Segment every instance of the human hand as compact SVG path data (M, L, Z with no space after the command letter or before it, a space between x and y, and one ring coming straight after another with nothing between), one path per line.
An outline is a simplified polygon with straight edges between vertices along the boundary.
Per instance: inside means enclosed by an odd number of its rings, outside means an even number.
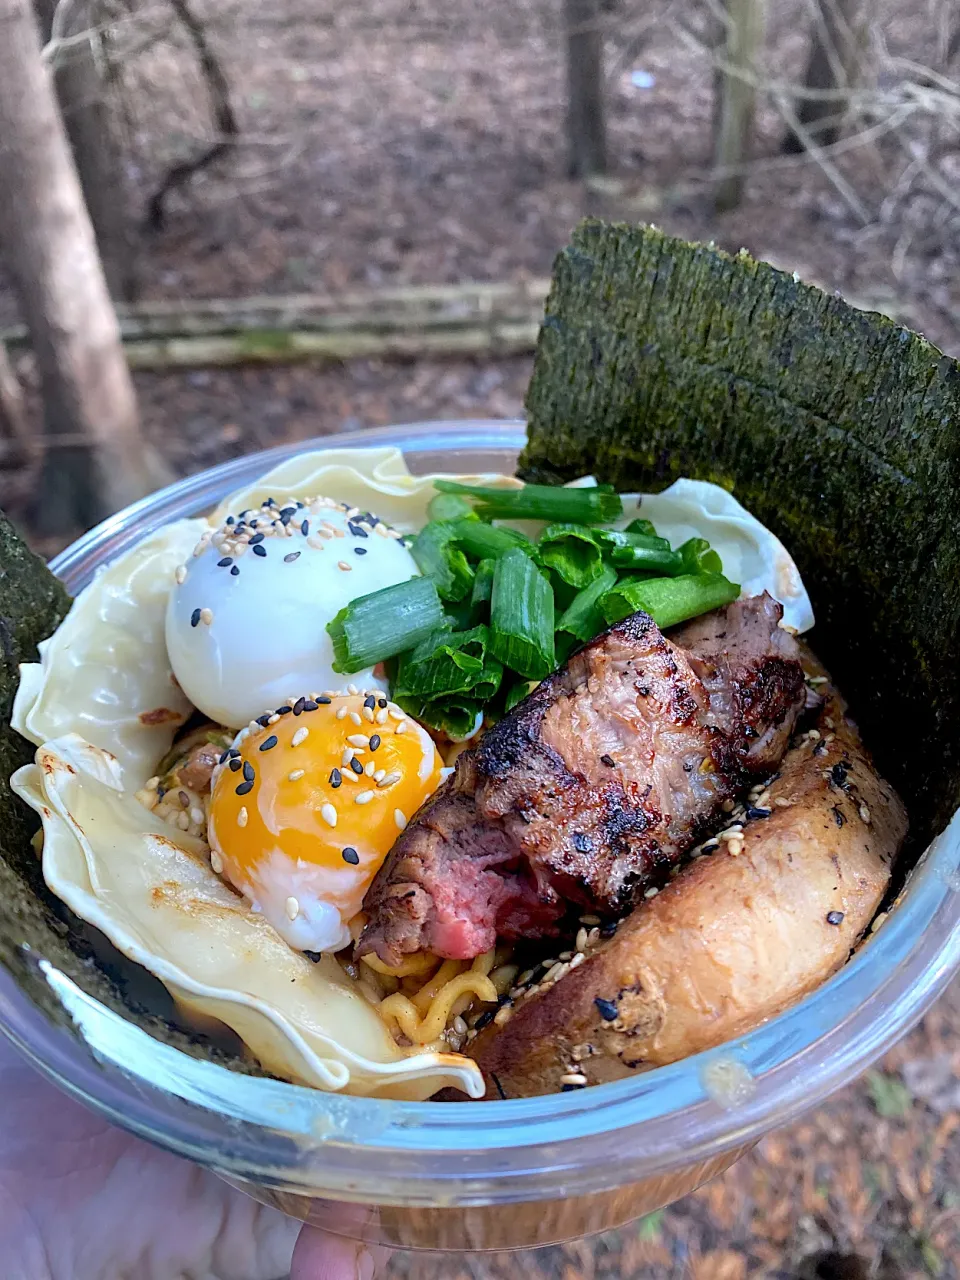
M372 1280L378 1258L362 1246L301 1224L233 1189L212 1173L118 1129L44 1080L0 1035L0 1252L4 1280L108 1280L135 1275L138 1280L276 1280L289 1274L291 1280Z

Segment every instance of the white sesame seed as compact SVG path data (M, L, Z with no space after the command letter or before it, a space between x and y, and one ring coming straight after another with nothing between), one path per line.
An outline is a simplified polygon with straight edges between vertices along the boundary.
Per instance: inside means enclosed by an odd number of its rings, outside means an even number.
M321 537L311 533L306 539L307 545L313 549L318 550L324 550L324 543Z
M651 887L644 892L644 899L651 900L659 894L660 890L656 887Z
M248 812L246 807L241 807L237 816L237 824L242 828L246 826L248 821Z
M578 931L575 942L576 951L580 953L584 951L587 945L587 928L581 927Z
M200 620L206 625L210 625L213 620L213 613L211 609L207 608L202 608L200 612Z
M361 513L359 507L353 506L346 511L346 518L351 521Z
M349 768L345 768L342 773L342 781L353 783L358 782L358 775Z
M382 778L378 780L378 786L385 788L392 785L401 779L402 775L399 771L392 771L385 773Z
M386 770L381 768L377 770L373 775L375 781L380 785L382 784L384 779L386 776Z
M356 753L355 749L351 747L348 747L343 750L341 757L341 767L345 768L349 768L351 760L353 759Z
M373 723L375 722L375 718L373 709L365 705L362 710L362 715L368 722Z
M277 723L281 718L279 714L273 713L269 717L267 722L268 726Z
M584 925L593 927L600 924L600 919L598 916L590 914L585 914L580 917L580 922Z
M577 952L570 961L570 968L571 970L577 967L586 960L586 956L581 952Z
M223 871L224 864L221 855L215 850L211 850L210 858L211 868L215 874L220 875Z
M203 809L194 805L190 810L190 818L193 824L200 825L204 823L205 819L205 815Z
M352 571L352 565L344 560L340 560L338 563L338 568L344 571Z
M288 775L288 780L292 782L297 781L304 776L306 770L300 769L291 771Z
M352 723L358 726L358 727L362 725L362 717L355 711L351 710L349 713L349 717Z
M181 564L176 568L175 575L175 580L178 585L182 584L185 580L187 575L187 565Z
M452 1030L459 1035L465 1035L468 1029L466 1023L461 1015L457 1015L453 1018L452 1025Z
M561 1084L574 1085L587 1085L587 1078L584 1074L577 1072L570 1072L561 1076Z
M862 820L865 824L869 825L871 821L871 815L868 806L862 803L859 807L859 814Z
M336 717L338 720L342 720L347 716L348 710L344 705L338 708L336 713Z
M369 760L364 767L364 774L369 777L372 777L376 771L376 764L374 760Z
M320 812L322 819L331 827L337 826L338 814L336 808L330 802L322 804Z
M387 708L388 713L393 719L400 720L404 719L406 714L400 707L389 701Z
M347 687L348 693L352 695L358 695L360 691L355 683L349 683Z
M732 838L727 841L728 851L731 857L736 857L741 854L744 846L742 838Z
M394 818L396 825L399 830L404 830L407 824L407 819L403 811L398 808L394 810Z
M387 708L381 708L376 712L375 721L378 725L382 725L386 722L388 715Z
M306 726L302 726L296 730L291 739L291 746L295 747L301 744L309 735L309 730Z
M290 921L296 920L300 910L298 901L296 897L291 896L286 899L285 906L285 911L287 916Z
M503 1026L509 1021L512 1016L513 1011L511 1006L505 1005L499 1009L494 1018L494 1024L498 1026Z
M379 535L383 537L388 537L388 532L387 527L381 522L374 525L374 531Z
M359 804L368 804L374 797L374 792L371 790L364 790L355 797L355 802Z
M394 730L395 734L402 734L406 732L408 722L404 720L399 722L396 726Z
M179 829L185 832L187 831L190 825L190 821L188 813L181 811L177 816L177 825Z
M366 750L369 745L369 738L361 734L352 734L347 736L346 741L353 746L361 750Z

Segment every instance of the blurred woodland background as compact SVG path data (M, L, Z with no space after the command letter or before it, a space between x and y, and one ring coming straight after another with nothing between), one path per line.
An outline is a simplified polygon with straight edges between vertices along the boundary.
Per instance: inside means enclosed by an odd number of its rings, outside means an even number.
M956 0L456 0L219 0L0 0L0 501L50 553L119 504L167 479L275 443L402 420L520 415L551 260L583 213L654 222L674 233L749 251L922 332L947 352L960 354L960 3ZM767 1140L728 1174L690 1199L617 1235L518 1259L395 1260L394 1277L554 1277L558 1280L691 1276L695 1279L960 1277L960 999L953 993L888 1061L809 1120Z

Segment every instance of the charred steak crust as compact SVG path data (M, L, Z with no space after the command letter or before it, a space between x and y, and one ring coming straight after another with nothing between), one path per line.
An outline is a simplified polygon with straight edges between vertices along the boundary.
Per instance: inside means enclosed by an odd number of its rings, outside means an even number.
M730 605L665 637L646 613L635 613L585 646L459 758L455 774L419 812L396 843L363 903L369 917L357 953L375 952L390 965L420 948L463 960L487 950L497 939L555 935L569 903L607 915L620 915L705 832L721 808L755 771L769 772L783 754L805 700L805 685L796 642L778 626L783 611L768 595Z

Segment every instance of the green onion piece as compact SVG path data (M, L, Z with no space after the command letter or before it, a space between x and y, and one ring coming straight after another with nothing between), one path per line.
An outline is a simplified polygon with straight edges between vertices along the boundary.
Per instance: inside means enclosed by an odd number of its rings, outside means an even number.
M528 555L517 548L502 556L496 563L491 601L490 650L505 666L530 679L542 679L555 668L554 625L554 597L550 584Z
M580 643L586 643L607 626L606 618L600 607L600 600L609 593L617 582L617 573L610 565L602 567L600 576L591 584L579 592L570 605L561 616L557 624L557 634L568 634Z
M499 688L503 672L501 664L487 652L489 640L488 628L482 625L463 632L438 631L401 656L390 685L394 698L420 698L427 702L450 695L470 693L472 699L483 701L494 696Z
M693 537L676 549L683 563L682 573L687 574L710 573L722 573L723 569L721 558L717 552L713 550L707 540Z
M362 670L417 645L444 623L443 609L434 582L429 577L415 577L353 600L325 627L332 640L335 660L332 668L338 673L347 674Z
M431 498L427 509L430 520L451 520L463 517L470 518L473 514L472 504L466 499L455 494L437 493Z
M600 607L608 624L613 624L639 610L647 612L662 630L736 600L740 592L740 587L719 574L699 574L665 578L629 579L623 581L601 598Z
M648 536L657 536L655 527L651 521L641 518L636 518L629 523L625 528L625 532L642 534Z
M622 514L621 498L607 486L577 488L531 484L515 489L502 489L467 486L453 481L437 480L434 485L442 493L462 495L476 499L478 514L487 519L515 518L587 524L602 524L614 521Z
M431 521L419 533L410 547L411 553L423 575L432 578L442 599L454 601L461 600L472 591L474 573L462 550L456 544L455 522Z
M518 547L525 550L532 555L534 549L528 538L514 530L496 527L476 518L451 521L457 543L470 557L478 560L487 559L497 559L511 550Z
M564 582L575 588L584 588L600 576L603 570L602 553L590 530L582 525L566 523L551 524L542 534L536 547L539 561L554 570Z
M593 531L593 535L596 541L601 544L610 552L614 549L635 546L649 549L670 550L670 544L668 540L653 534L635 531L598 529Z
M479 703L469 698L459 697L427 701L417 698L404 698L394 696L394 700L403 710L429 728L440 731L455 739L463 739L473 732L483 709Z
M630 535L633 540L630 544L613 547L610 552L610 559L613 565L622 569L635 570L646 573L678 576L684 572L684 565L679 553L660 546L645 545L638 540L644 535ZM662 539L648 538L647 543L661 543Z
M471 595L471 614L476 623L488 616L495 566L495 559L483 559L476 565L473 587Z
M508 691L504 703L504 713L509 712L525 698L532 690L531 682L524 680L517 680Z

